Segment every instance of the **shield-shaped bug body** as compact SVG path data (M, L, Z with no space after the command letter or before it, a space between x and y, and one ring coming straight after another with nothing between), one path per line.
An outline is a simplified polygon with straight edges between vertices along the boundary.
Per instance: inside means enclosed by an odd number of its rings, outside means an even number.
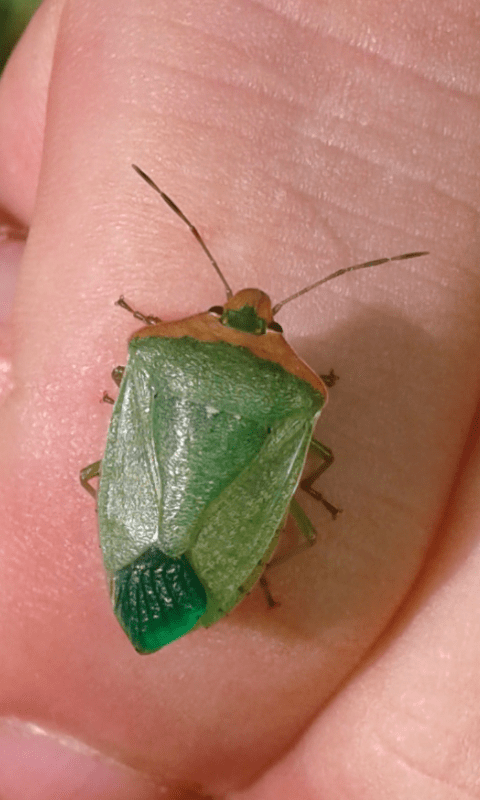
M309 545L315 541L315 529L294 497L310 447L321 459L320 467L300 482L302 487L325 505L334 517L337 512L312 485L334 459L330 450L312 437L315 425L327 398L326 382L310 369L287 343L273 317L286 302L345 272L425 254L417 252L343 268L272 307L268 295L257 289L244 289L234 295L196 229L174 203L138 167L134 168L187 224L225 284L227 304L179 321L163 322L135 311L121 298L119 303L146 324L130 338L127 367L114 370L113 377L121 387L112 414L104 458L81 471L81 483L93 496L97 495L89 480L100 475L97 503L101 544L115 614L138 653L152 653L195 628L209 626L233 609L261 576L272 553L289 512Z

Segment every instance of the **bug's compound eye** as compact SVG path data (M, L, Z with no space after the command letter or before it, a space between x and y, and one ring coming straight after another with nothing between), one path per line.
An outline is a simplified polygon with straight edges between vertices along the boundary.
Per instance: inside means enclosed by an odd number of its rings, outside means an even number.
M214 314L218 316L222 316L225 309L221 306L212 306L208 311L208 313L210 313Z
M274 321L272 321L267 325L267 329L274 332L283 333L283 329L280 324Z

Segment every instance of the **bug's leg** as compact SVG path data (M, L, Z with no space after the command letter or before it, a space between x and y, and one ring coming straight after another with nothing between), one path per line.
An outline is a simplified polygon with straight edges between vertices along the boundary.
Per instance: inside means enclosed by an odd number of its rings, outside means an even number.
M111 376L116 385L117 385L119 388L125 371L125 366L116 366L112 371ZM115 400L105 391L102 396L101 402L105 402L114 406Z
M326 386L330 388L334 386L340 378L337 376L332 368L329 373L324 375L320 375L320 377Z
M331 514L334 520L337 515L342 510L335 507L324 498L320 492L313 488L314 483L324 471L330 467L334 460L333 452L317 440L312 438L310 445L315 454L321 457L322 461L319 467L310 475L302 479L300 483L300 487L315 499L320 501Z
M116 366L112 371L111 376L113 380L119 388L125 371L125 366Z
M98 461L91 464L84 468L80 472L80 482L83 488L96 500L97 495L97 491L90 483L91 479L100 475L101 467L101 461Z
M134 317L142 322L146 325L153 325L161 322L161 319L155 316L151 315L146 315L139 311L132 308L125 300L123 296L120 296L119 300L117 300L115 304L132 314Z
M289 512L292 516L298 529L304 538L306 540L294 547L284 554L271 559L266 567L276 566L287 561L292 557L302 552L315 544L317 537L317 533L315 528L309 518L296 499L293 497L290 503Z
M269 608L273 608L280 605L279 601L275 600L270 591L267 580L264 573L259 580L259 584L264 594L267 604ZM270 567L270 564L266 565Z

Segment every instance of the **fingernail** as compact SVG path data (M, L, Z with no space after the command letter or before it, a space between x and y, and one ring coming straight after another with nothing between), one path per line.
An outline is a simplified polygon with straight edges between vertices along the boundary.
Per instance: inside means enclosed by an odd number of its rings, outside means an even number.
M0 796L2 800L51 800L55 798L83 800L155 800L164 797L162 790L146 777L105 757L82 743L70 737L56 736L32 723L21 722L15 719L1 719L0 724Z

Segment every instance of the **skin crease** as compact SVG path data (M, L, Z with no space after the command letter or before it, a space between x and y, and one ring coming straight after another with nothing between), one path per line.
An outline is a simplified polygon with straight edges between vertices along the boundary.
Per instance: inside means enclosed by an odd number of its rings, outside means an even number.
M250 2L88 2L44 5L9 64L0 86L0 201L5 211L31 227L12 315L1 333L4 361L13 342L13 371L0 408L0 640L0 712L77 739L138 773L135 798L212 796L239 800L376 800L380 797L446 800L478 797L479 727L479 470L475 418L478 397L479 279L475 250L479 192L473 155L479 128L473 94L479 67L473 3L386 3ZM113 303L121 293L143 312L174 320L224 302L221 285L190 233L129 166L133 161L147 171L197 225L234 288L259 285L275 302L324 274L364 259L426 248L430 257L346 276L282 309L278 318L289 341L316 371L340 375L316 433L337 458L321 482L325 496L345 510L334 523L316 503L299 498L320 531L316 548L270 571L269 584L281 607L268 612L258 588L226 619L144 658L136 654L111 614L98 545L94 504L78 484L78 470L101 457L111 408L99 402L105 388L113 394L110 369L125 360L127 338L139 325ZM75 797L94 797L87 784Z

